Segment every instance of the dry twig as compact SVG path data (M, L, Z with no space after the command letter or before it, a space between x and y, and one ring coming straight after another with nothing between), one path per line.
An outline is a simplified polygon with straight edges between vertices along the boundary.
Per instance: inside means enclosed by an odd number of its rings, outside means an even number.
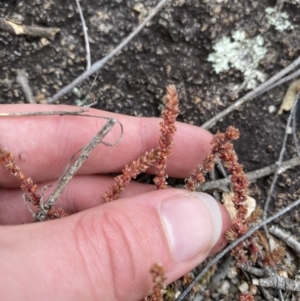
M264 91L258 94L257 96L258 96L278 86L282 84L291 80L293 80L298 77L300 76L300 69L297 69L299 70L293 72L289 75L285 77L284 77L276 82L270 86Z
M300 282L284 277L277 275L279 274L274 273L270 273L267 278L253 279L252 281L253 285L258 285L264 287L269 287L274 288L291 291L300 291Z
M277 226L273 225L269 228L269 231L270 233L278 238L279 238L292 249L293 249L295 253L299 258L300 256L300 243L290 234L284 231Z
M296 149L298 157L299 159L300 157L300 149L298 135L296 129L297 123L296 116L297 110L299 110L296 105L295 108L292 113L292 129L294 142Z
M100 143L101 143L103 138L107 135L113 126L117 121L114 119L109 119L105 125L102 128L93 138L83 149L81 154L71 167L69 167L60 178L57 186L53 193L49 196L48 200L44 203L41 202L39 211L35 217L35 221L41 221L45 220L52 208L57 199L60 195L68 183L73 177L82 165L88 158L93 149Z
M42 221L48 218L52 219L55 218L67 216L67 215L62 208L52 208L55 202L67 184L72 178L95 147L101 142L105 145L112 146L112 144L107 143L102 140L117 121L117 120L106 117L82 114L88 110L87 108L83 108L76 111L60 111L13 113L0 113L0 117L19 116L36 116L59 115L83 116L87 117L102 118L108 120L104 126L83 149L82 153L71 167L67 167L64 173L59 180L57 187L44 204L42 202L42 197L36 193L38 187L32 182L31 178L26 178L14 161L13 155L4 149L0 149L0 162L15 176L22 182L21 186L22 190L26 190L28 193L27 197L25 194L25 200L30 202L39 209L38 213L34 215L34 221ZM114 145L118 143L122 136L123 130L122 124L119 123L121 127L121 135L117 142Z
M88 33L88 29L85 22L82 10L80 4L79 0L75 0L76 2L76 3L80 17L82 25L84 38L85 42L86 53L87 67L86 69L88 70L91 66L91 62L90 47Z
M44 37L50 40L54 39L56 34L60 31L60 29L56 27L49 27L29 26L17 23L14 21L7 18L1 18L0 16L0 29L18 35L25 35L33 37Z
M221 179L203 183L198 186L196 190L199 191L203 191L215 189L219 189L225 191L229 191L228 187L226 187L230 184L231 180L231 176L228 177L223 179ZM272 165L250 172L246 173L247 178L249 182L253 182L257 179L270 175L275 172L278 166L277 164L272 164ZM282 162L281 167L279 173L281 173L290 168L292 168L299 165L300 163L300 157L296 157L289 160L285 161Z
M264 277L262 278L256 279L252 279L252 284L254 285L258 285L264 287L270 287L278 289L293 291L300 291L300 282L284 277L281 276L274 272L272 269L268 268L257 268L250 266L245 265L241 267L243 270L248 272L256 276L257 277Z
M12 117L31 116L49 116L56 115L63 116L67 115L74 116L80 115L78 116L86 116L82 114L86 112L90 109L88 107L84 107L82 108L77 110L71 111L46 111L26 112L4 112L0 112L0 117Z
M295 61L285 68L279 72L262 84L260 85L252 91L248 93L234 103L224 110L209 120L204 123L201 127L205 128L207 129L211 127L218 121L247 101L250 100L254 99L256 97L282 83L291 79L290 77L292 76L293 78L297 77L300 73L300 70L297 70L294 74L289 77L280 81L279 80L285 75L295 68L300 64L300 57L295 60Z
M110 53L102 59L94 63L88 70L83 73L78 77L71 83L59 91L49 99L48 99L47 103L52 103L56 101L82 82L93 74L97 72L112 58L130 42L145 26L156 14L167 2L169 0L161 0L141 24L137 26L131 34L126 38Z
M296 106L297 102L298 95L297 95L295 100L294 105L289 115L288 120L286 126L285 134L282 146L278 160L276 163L277 167L275 172L274 177L269 190L266 202L265 202L263 214L263 219L265 219L267 215L267 211L270 203L273 191L278 178L279 173L280 171L284 153L285 153L285 151L287 140L288 135L290 132L290 125L292 120L293 112ZM267 235L268 237L268 232L266 228L265 229Z

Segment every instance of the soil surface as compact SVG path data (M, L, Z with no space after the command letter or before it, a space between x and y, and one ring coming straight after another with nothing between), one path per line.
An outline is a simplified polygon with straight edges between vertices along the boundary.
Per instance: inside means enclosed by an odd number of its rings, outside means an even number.
M216 74L211 63L207 60L209 54L213 52L213 45L224 36L230 36L235 30L244 30L249 39L261 34L264 40L264 46L268 49L267 54L257 68L270 77L288 65L300 55L300 24L299 1L287 1L282 9L287 15L294 28L280 32L267 22L265 8L275 6L276 1L230 0L175 0L169 2L140 33L114 58L100 71L93 86L94 75L56 103L77 105L87 103L90 89L97 99L97 108L104 110L136 116L160 116L166 86L171 83L177 86L181 100L179 121L199 126L233 103L239 97L248 92L242 89L238 95L232 96L234 87L243 85L244 77L240 71L233 69ZM58 27L60 30L52 40L24 35L15 35L6 31L0 31L0 103L21 103L26 102L22 89L16 81L16 75L22 68L28 75L29 82L36 100L43 102L82 73L86 67L86 55L82 27L75 1L55 0L40 1L2 0L0 4L0 17L10 19L21 24L48 27ZM235 144L240 161L248 172L273 164L277 161L284 136L288 113L276 115L289 84L284 84L244 104L210 129L212 132L223 131L231 124L241 131L241 137ZM156 0L135 1L131 0L106 0L96 1L89 0L81 2L90 40L92 64L106 55L131 32L156 4ZM298 198L300 191L300 169L296 167L288 170L281 174L275 188L269 215ZM273 176L268 176L258 180L250 186L250 194L261 206L265 200ZM281 219L280 226L296 225L288 230L297 237L300 232L299 220L300 216L299 208ZM296 157L296 151L290 134L284 160ZM205 300L227 300L228 296L217 293L205 297ZM236 299L235 290L231 290L230 299ZM276 297L277 292L275 289L272 296ZM230 284L238 288L238 284Z

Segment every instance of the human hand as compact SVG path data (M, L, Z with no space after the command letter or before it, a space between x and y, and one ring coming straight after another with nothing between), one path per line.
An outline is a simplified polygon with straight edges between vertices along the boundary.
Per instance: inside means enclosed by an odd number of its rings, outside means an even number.
M111 177L102 175L113 172L120 172L124 166L157 145L159 137L159 118L139 118L109 113L91 109L90 114L117 118L123 125L125 131L119 145L112 147L99 145L65 189L55 206L62 206L71 216L51 221L21 225L32 221L32 217L22 199L22 191L18 188L20 183L3 168L0 168L1 201L0 206L0 225L20 224L16 226L0 226L0 245L1 258L0 267L0 290L2 300L72 300L139 301L148 294L152 285L149 271L152 264L160 261L165 268L168 284L189 271L201 262L210 254L219 250L225 245L224 234L230 227L230 220L225 209L208 195L171 188L157 191L154 186L132 182L121 195L121 200L103 204L100 196L113 181ZM84 146L105 123L102 119L68 116L48 116L46 117L9 117L0 119L1 147L6 147L15 157L17 165L41 187L55 182L60 176L74 153ZM201 128L177 122L177 132L174 139L173 153L168 160L167 172L171 177L184 178L209 153L211 134ZM23 105L1 105L2 112L20 112L62 110L70 110L69 106ZM120 130L115 126L104 140L112 143L117 140Z

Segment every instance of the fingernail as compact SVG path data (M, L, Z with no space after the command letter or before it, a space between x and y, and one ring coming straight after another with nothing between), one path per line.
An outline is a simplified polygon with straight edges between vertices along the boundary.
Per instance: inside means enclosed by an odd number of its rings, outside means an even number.
M161 204L160 213L164 227L175 261L182 262L190 260L203 253L207 253L212 249L219 239L222 231L222 217L219 204L217 202L214 198L207 194L199 192L192 192L190 193L168 199Z

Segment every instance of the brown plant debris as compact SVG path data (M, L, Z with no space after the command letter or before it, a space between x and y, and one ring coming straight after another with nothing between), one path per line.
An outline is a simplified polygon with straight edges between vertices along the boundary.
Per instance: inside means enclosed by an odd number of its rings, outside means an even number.
M288 88L288 89L284 97L283 101L279 110L277 114L278 115L282 114L283 111L289 111L292 109L297 93L299 93L300 91L300 79L293 81Z
M222 197L222 202L224 206L227 210L232 220L236 217L237 213L237 211L233 202L233 200L234 194L231 192L223 192ZM245 204L247 208L247 213L244 217L248 219L255 210L256 208L256 200L253 198L247 195L246 197Z
M284 258L286 254L286 250L283 246L279 245L270 244L270 239L268 240L264 231L258 230L260 231L255 232L254 236L256 240L262 248L263 250L260 255L260 263L265 266L268 267L276 267L279 262Z
M49 27L29 26L21 24L20 24L10 19L6 18L0 18L0 29L11 33L17 35L25 35L33 37L44 37L50 40L54 39L56 34L60 31L60 29L56 27Z
M231 176L228 176L228 177L221 179L211 181L200 184L196 189L198 191L203 191L217 189L221 191L228 191L228 184L230 184L230 180ZM260 178L270 175L275 172L278 167L278 165L277 164L273 164L263 168L253 171L246 173L249 182L253 182ZM300 159L298 156L296 157L282 162L281 167L284 170L286 170L294 167L299 165L300 163Z
M166 279L164 269L161 263L156 263L151 267L150 272L152 276L153 287L152 290L151 295L145 298L144 301L164 301L163 298L163 291L165 287L165 281Z

